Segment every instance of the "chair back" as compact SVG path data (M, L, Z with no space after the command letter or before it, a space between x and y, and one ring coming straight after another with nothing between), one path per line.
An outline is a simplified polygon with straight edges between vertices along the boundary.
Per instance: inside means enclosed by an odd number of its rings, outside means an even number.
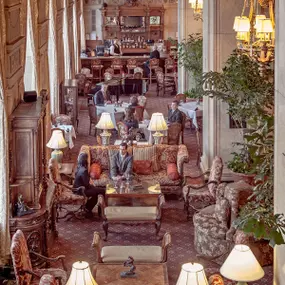
M107 68L105 71L105 73L112 73L110 74L114 75L114 69L112 68Z
M60 114L55 116L53 115L51 116L52 124L55 125L72 125L72 120L70 116L64 114Z
M31 283L32 275L27 273L23 273L22 270L27 270L31 271L33 270L29 254L29 252L27 244L26 239L22 231L18 229L12 238L10 252L11 250L11 255L13 263L14 270L16 278L16 283L19 285L27 285Z
M77 80L79 90L80 89L84 89L85 87L86 79L86 75L81 73L75 75L75 79Z
M95 59L91 61L91 65L92 69L98 69L102 68L101 60L97 59Z
M137 60L135 59L128 59L127 62L127 67L136 67L137 65Z
M97 124L97 115L96 106L92 104L88 104L88 110L89 114L90 122L94 124Z
M182 102L185 103L186 101L186 94L180 93L176 95L175 98L178 102Z
M218 185L221 181L221 180L223 169L223 162L221 157L216 156L213 161L210 172L208 181L215 181ZM209 184L208 188L213 197L217 197L216 196L217 185L212 183L213 184Z
M50 180L56 185L56 190L54 194L56 200L62 193L62 186L57 183L59 183L61 182L61 178L59 170L58 163L54 158L52 158L49 160L48 167L48 171Z
M168 128L167 137L168 135L168 145L179 145L179 143L181 135L182 128L182 124L178 123L174 122L176 123L171 123Z
M158 67L159 67L159 59L153 58L154 59L150 59L149 62L149 67L150 69L154 69Z
M135 113L134 115L136 119L140 122L143 121L144 107L142 106L136 106L135 109Z
M128 129L127 125L123 122L118 122L117 125L118 131L118 135L121 139L125 139L128 135Z
M156 67L155 69L155 73L160 72L164 73L163 72L163 68L161 67Z
M134 73L139 72L143 74L143 69L141 67L137 67L134 69Z
M134 79L142 79L142 73L140 72L135 72L134 75Z
M120 59L114 59L112 62L111 67L114 69L121 69L123 67L122 60Z
M41 278L39 284L40 285L57 285L57 283L55 277L50 274L44 274Z
M141 106L145 108L147 102L147 98L143 95L139 95L138 98L138 102L139 106Z
M160 85L164 85L164 76L163 72L159 71L157 73L156 71L156 76L157 84Z
M165 61L165 66L168 66L170 69L170 67L174 67L174 60L173 59L169 57L170 58L166 58Z
M108 81L112 79L113 78L113 74L108 72L105 72L104 75L104 81Z

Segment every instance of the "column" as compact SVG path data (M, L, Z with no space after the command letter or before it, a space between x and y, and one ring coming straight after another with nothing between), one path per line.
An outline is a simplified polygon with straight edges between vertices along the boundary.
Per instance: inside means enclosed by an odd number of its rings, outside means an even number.
M236 46L235 33L233 29L233 23L235 15L240 15L242 9L243 1L213 0L204 0L203 17L203 72L214 71L221 71L224 63ZM242 129L229 129L229 116L227 113L227 105L213 98L205 97L203 101L203 155L201 159L201 167L203 171L208 170L211 166L213 158L217 155L222 157L225 163L230 159L230 155L233 150L232 142L242 141ZM229 172L225 170L223 179L227 179Z
M275 213L285 213L285 178L284 174L285 164L285 157L283 154L285 151L284 143L285 137L285 127L284 129L285 121L285 84L284 80L285 64L285 56L284 52L285 44L285 36L284 31L285 17L285 2L282 0L277 0L275 10L276 28L276 32L275 36L276 38L275 61L275 144L274 163L275 167L274 178L274 201ZM274 272L274 285L280 285L285 284L285 245L280 246L276 246L275 249Z
M184 41L182 40L185 39L186 16L185 14L186 12L186 1L188 4L188 1L186 0L178 0L178 42ZM186 81L186 73L184 67L180 67L179 65L178 70L178 93L184 93L182 92L186 91L186 85L185 87Z

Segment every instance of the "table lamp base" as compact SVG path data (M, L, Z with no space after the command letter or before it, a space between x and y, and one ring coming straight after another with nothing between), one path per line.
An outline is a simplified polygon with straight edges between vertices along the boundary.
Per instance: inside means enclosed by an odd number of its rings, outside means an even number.
M104 146L108 146L110 143L111 132L110 134L109 132L105 130L100 134L102 141L102 145Z
M56 149L52 151L51 154L51 158L55 159L58 163L58 167L60 170L61 166L61 165L63 157L63 152L60 150L56 150Z
M161 139L164 135L163 134L159 132L155 132L153 135L154 140L154 144L160 144L161 140Z

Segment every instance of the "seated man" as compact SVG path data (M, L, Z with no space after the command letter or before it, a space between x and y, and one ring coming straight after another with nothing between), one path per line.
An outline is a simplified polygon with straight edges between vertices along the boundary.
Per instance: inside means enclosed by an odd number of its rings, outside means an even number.
M174 122L182 124L182 119L183 119L181 111L178 108L178 101L176 100L174 100L171 105L171 108L168 113L168 123L174 123Z
M150 54L150 58L149 59L154 59L152 58L160 59L160 53L159 53L157 45L155 45L153 46L153 50ZM148 61L144 63L144 68L146 76L147 77L149 77L150 71L149 64L149 60Z
M121 143L120 146L120 150L117 154L113 156L111 163L110 174L112 179L116 180L115 179L119 180L125 178L129 178L132 174L133 161L133 157L127 152L127 144L125 143Z
M104 84L102 84L101 88L102 89L97 92L96 93L94 96L94 104L97 106L104 106L105 101L106 101L110 100L109 95L108 91L107 93L108 86Z

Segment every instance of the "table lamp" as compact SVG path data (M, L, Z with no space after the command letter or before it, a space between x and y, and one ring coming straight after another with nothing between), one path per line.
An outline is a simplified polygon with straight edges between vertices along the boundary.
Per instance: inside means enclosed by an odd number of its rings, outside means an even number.
M62 161L63 157L63 153L61 149L63 149L67 147L67 144L63 135L63 132L60 130L54 130L52 133L52 135L49 141L46 145L49 148L54 149L51 154L51 158L53 158L58 162L59 168Z
M176 285L208 285L208 283L207 279L205 275L204 269L202 265L197 263L187 263L182 265L182 268L177 282Z
M168 128L165 120L162 113L153 113L149 124L148 129L150 131L155 131L155 133L153 135L155 143L155 144L159 144L161 137L165 136L159 131L166 131Z
M225 261L220 270L220 273L225 277L234 281L238 281L237 285L245 285L249 282L256 281L260 279L264 276L264 272L254 255L248 246L244 245L235 245L235 246Z
M103 131L100 135L102 139L102 145L106 145L105 146L109 145L111 134L108 130L113 129L114 129L114 125L111 119L110 113L104 112L101 116L99 121L96 126L96 128L100 129L104 130Z
M69 278L66 284L67 285L98 285L98 284L94 279L91 273L90 268L88 263L83 261L79 261L72 264L72 270Z

